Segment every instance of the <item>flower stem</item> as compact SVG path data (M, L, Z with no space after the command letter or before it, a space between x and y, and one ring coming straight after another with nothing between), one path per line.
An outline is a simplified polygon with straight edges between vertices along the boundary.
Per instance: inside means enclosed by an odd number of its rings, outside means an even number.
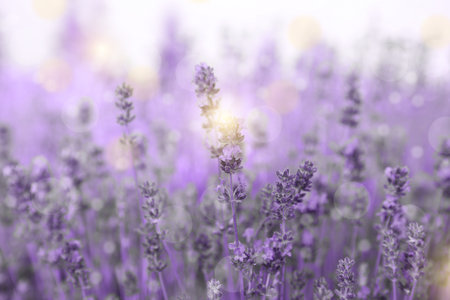
M411 294L409 300L413 300L414 298L415 289L417 284L417 280L415 280L413 284L412 291L411 289Z
M285 281L285 271L286 263L284 262L282 267L281 274L281 281L279 297L280 300L284 299ZM285 233L285 220L283 217L281 226L282 232L283 237Z
M267 291L269 286L270 278L271 275L268 271L265 285L265 293L262 299L264 300L266 299Z
M234 227L235 241L236 247L238 247L239 243L237 225L237 221L235 204L234 199L233 184L232 175L230 172L230 187L231 201L233 220Z
M175 278L180 289L181 289L184 293L185 289L179 276L177 268L178 268L178 263L171 250L167 244L163 239L162 243L164 248L168 255L170 260L172 263L172 272L174 273L175 277Z
M233 218L234 228L235 239L235 243L236 247L239 247L239 243L237 225L237 221L235 203L234 199L233 184L232 174L230 172L230 186L231 202ZM240 294L241 300L245 300L244 293L244 284L243 280L242 271L239 271L240 290Z
M352 238L352 248L351 257L354 259L356 259L355 254L356 256L356 245L358 230L357 224L354 224Z
M397 293L396 284L396 280L392 280L393 297L393 300L397 300Z
M138 277L140 281L140 296L145 297L146 286L147 278L145 270L145 264L141 264L140 261L143 256L143 246L141 242L140 235L137 236L139 245L138 260ZM139 208L139 225L143 220L143 214L142 209L143 201L141 196L139 192L139 183L137 171L135 166L135 162L134 160L132 144L130 142L130 151L132 167L132 173L134 182L137 190L138 190ZM126 137L131 140L131 136L129 126L125 126L125 131ZM145 291L144 289L145 286ZM144 291L144 296L143 294Z
M167 292L166 289L162 275L162 273L160 272L158 272L158 275L160 283L161 289L163 293L163 296L165 300L168 300Z

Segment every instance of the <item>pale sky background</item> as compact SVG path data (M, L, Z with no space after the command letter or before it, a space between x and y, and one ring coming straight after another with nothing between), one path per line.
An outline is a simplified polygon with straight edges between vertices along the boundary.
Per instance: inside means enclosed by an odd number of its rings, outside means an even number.
M289 40L288 32L290 24L299 16L305 16L315 19L320 26L321 38L338 48L341 55L348 56L353 54L355 41L363 36L370 27L377 29L382 35L396 37L407 37L417 40L421 39L421 30L426 19L432 16L439 15L450 20L450 0L291 0L111 0L18 0L10 1L2 0L0 7L0 23L1 41L6 47L6 62L25 69L38 67L43 61L55 55L55 46L63 19L69 10L74 11L84 27L89 32L109 37L121 49L128 60L135 64L148 60L149 54L156 48L163 32L164 19L170 10L176 12L182 26L182 33L194 41L194 50L211 59L217 58L220 53L221 33L225 28L238 37L239 47L255 51L262 38L271 35L275 36L281 47L283 58L288 61L298 56L298 51ZM444 72L448 69L449 44L438 49L432 49L432 55L435 59L434 65L441 68Z

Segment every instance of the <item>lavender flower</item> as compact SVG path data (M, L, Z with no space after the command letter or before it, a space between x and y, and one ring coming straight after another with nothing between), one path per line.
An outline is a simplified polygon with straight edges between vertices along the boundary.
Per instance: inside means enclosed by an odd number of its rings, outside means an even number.
M339 154L345 159L345 175L352 181L361 182L364 178L363 174L365 166L362 158L363 152L360 141L357 138L352 139L345 145L339 150Z
M81 246L78 240L71 241L66 241L61 251L60 256L60 262L63 266L76 286L80 287L83 289L89 287L90 284L89 279L89 271L86 266L84 258L80 255Z
M213 68L209 66L204 63L201 63L195 66L195 71L194 82L196 86L196 93L198 97L205 96L209 97L213 96L220 91L216 88L217 78L215 77Z
M229 243L228 247L232 254L231 259L231 261L235 268L241 271L245 269L247 266L252 255L251 254L251 249L246 248L242 243L238 242L238 243L234 242L233 243Z
M306 192L309 192L312 186L312 178L317 169L312 162L306 161L297 171L295 175L291 174L288 169L282 172L277 172L277 176L279 180L275 183L273 194L273 200L271 209L273 217L278 220L286 220L294 218L296 206L301 203L306 195Z
M442 191L445 198L450 199L450 139L447 139L442 142L439 153L439 157L435 167L436 171L437 181L437 185Z
M340 300L354 299L356 297L355 290L355 281L354 274L352 270L355 261L347 257L346 258L339 260L336 272L337 276L337 284L338 288L334 290L336 295Z
M60 242L63 238L63 234L62 232L65 227L65 213L63 208L57 206L50 211L47 217L47 228L49 232L49 239L52 241Z
M129 86L124 83L122 85L117 87L115 92L117 97L115 104L117 108L121 111L117 119L118 124L122 126L128 126L135 118L135 114L134 116L132 112L134 107L133 103L129 99L133 93L133 89Z
M161 272L167 267L167 263L165 259L165 254L162 243L162 238L160 234L156 232L156 228L150 228L146 233L144 243L144 255L146 256L148 264L148 272Z
M314 281L314 300L331 300L333 297L333 292L328 288L328 284L325 279L325 278L322 277Z
M220 100L215 95L220 91L216 87L217 80L213 72L213 68L203 63L195 66L194 84L197 86L195 91L197 96L201 101L200 107L201 111L201 115L205 117L207 121L202 125L207 131L211 131L214 127L214 118L220 104ZM214 150L214 146L211 150L214 157L215 148Z
M382 245L383 262L385 270L385 275L393 281L397 281L397 260L399 253L399 245L398 238L394 231L390 229L384 230Z
M164 203L166 202L166 195L164 191L157 189L154 183L151 184L147 181L140 186L141 192L145 199L145 204L144 202L143 207L142 206L144 219L150 224L156 224L160 219L162 215Z
M386 192L390 195L397 198L397 199L402 197L406 195L406 193L409 189L409 171L407 167L397 167L393 168L389 167L385 169L385 174L387 179L387 183L385 186Z
M137 294L139 290L138 287L138 281L135 274L130 271L126 271L125 273L124 280L125 294L130 296L133 295Z
M347 99L349 103L346 105L342 112L341 123L351 128L355 128L359 123L359 119L358 119L360 111L361 102L361 98L360 94L356 84L358 79L356 75L352 74L348 80L349 89L347 93Z
M202 274L207 274L213 268L214 264L215 255L214 242L209 235L201 233L197 237L194 241L194 245L193 246L194 250L198 253L198 265L199 269L204 273Z
M220 300L222 296L222 284L217 280L213 278L209 282L208 280L207 289L207 296L209 300Z
M384 270L385 276L391 280L392 284L392 288L393 300L397 299L397 284L396 286L397 278L397 273L398 265L397 267L398 262L397 261L399 253L398 246L399 248L398 242L398 238L396 234L390 229L384 231L382 246Z
M383 202L381 210L379 214L381 220L382 226L386 226L393 229L397 233L403 235L406 220L399 200L405 195L409 188L409 184L408 169L405 167L398 167L394 168L387 168L385 172L387 180L387 184L384 186L387 193L387 197Z
M306 285L306 277L304 271L297 271L297 270L292 273L290 284L291 290L290 299L297 300L303 300L304 298L304 289Z
M218 197L219 202L231 203L230 202L232 198L235 203L240 203L247 198L246 185L239 179L238 183L233 185L233 189L232 194L229 189L225 184L226 183L222 182L217 186ZM231 197L232 195L233 193L233 197Z
M11 141L12 139L10 129L4 124L0 124L0 164L4 164L10 161L10 153Z
M425 244L424 237L425 239L425 234L423 226L417 223L410 223L408 227L407 250L403 254L403 271L405 278L412 288L410 295L411 295L410 299L413 299L414 294L417 283L419 279L423 272L423 269L425 265L425 254L424 250Z
M444 139L441 144L441 145L439 149L439 155L443 158L450 158L450 139Z
M238 172L242 167L241 165L242 161L241 156L242 158L242 153L240 147L236 145L227 145L222 149L222 153L219 157L221 170L226 173L229 174Z

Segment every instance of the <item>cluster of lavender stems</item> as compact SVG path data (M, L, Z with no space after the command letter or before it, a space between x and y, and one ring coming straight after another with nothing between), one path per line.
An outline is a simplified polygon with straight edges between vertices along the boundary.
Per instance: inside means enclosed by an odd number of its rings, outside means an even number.
M88 102L81 102L68 126L84 130L45 135L46 147L36 145L31 158L19 154L21 134L13 122L0 122L0 300L38 299L157 299L198 300L306 299L323 300L378 299L450 299L450 293L446 292L450 271L450 140L447 127L429 152L411 151L424 157L421 161L407 155L408 136L394 135L386 124L393 118L418 130L400 110L390 114L385 98L429 97L440 103L428 112L434 118L437 110L450 114L448 88L426 82L421 70L416 70L416 83L408 85L394 81L385 73L371 77L358 68L349 69L338 66L332 50L320 46L298 60L294 77L304 84L291 85L278 78L282 69L277 59L275 44L265 43L255 66L255 73L243 78L217 78L214 68L206 63L189 66L190 81L184 89L177 87L176 74L180 72L178 63L188 50L171 27L169 40L163 46L160 89L150 101L140 101L142 86L105 80L111 98L99 112ZM117 139L113 146L105 144L91 125L104 120ZM254 121L239 111L241 107L259 110L267 119ZM270 139L275 120L281 123L277 137ZM235 97L231 110L225 108L225 95ZM226 74L236 70L227 64L215 66ZM106 117L111 110L116 119L115 123Z

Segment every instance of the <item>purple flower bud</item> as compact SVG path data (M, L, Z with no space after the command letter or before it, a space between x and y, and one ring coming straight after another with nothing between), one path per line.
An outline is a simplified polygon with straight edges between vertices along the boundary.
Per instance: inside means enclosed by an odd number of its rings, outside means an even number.
M204 63L202 63L195 66L194 83L196 86L196 91L197 97L201 97L205 96L208 97L212 97L220 91L216 87L217 80L214 74L213 68L209 66Z

